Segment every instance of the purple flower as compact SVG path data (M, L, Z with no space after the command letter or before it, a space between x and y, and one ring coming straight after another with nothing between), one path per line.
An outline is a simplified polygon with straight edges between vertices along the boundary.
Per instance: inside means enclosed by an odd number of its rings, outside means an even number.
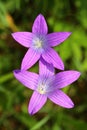
M54 102L56 104L66 108L70 108L74 107L74 105L72 101L66 94L61 91L61 88L63 88L72 83L78 79L80 75L80 72L76 71L73 70L60 72L56 74L54 74L54 67L50 64L46 62L41 58L40 57L39 66L39 74L33 73L34 72L29 72L25 70L14 70L14 75L16 78L18 80L24 85L29 88L33 90L34 90L34 92L30 100L30 102L28 108L29 113L32 115L39 111L46 102L48 97L52 102Z
M32 33L30 32L20 32L12 33L13 38L18 42L25 47L29 48L29 49L25 55L22 61L21 68L22 70L26 70L33 66L40 58L42 56L44 60L48 62L48 63L52 63L55 68L62 70L64 70L64 65L61 59L57 53L58 52L54 51L54 49L50 48L55 46L58 45L69 37L71 33L69 32L58 32L47 34L48 33L48 29L47 24L43 15L39 14L35 20L32 28Z

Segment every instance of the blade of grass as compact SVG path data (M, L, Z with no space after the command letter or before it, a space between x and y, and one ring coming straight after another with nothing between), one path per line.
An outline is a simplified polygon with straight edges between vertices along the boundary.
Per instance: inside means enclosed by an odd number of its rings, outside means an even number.
M8 74L6 74L0 77L0 84L12 79L13 79L13 73L12 72Z
M37 130L45 124L50 118L50 116L47 116L45 117L40 121L33 127L29 130Z

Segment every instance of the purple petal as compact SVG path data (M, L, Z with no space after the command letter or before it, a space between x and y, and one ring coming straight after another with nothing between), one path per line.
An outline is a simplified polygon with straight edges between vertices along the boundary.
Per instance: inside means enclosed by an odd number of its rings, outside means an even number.
M32 30L33 33L36 34L47 34L48 30L47 24L45 19L43 15L41 14L39 14L36 18L33 25Z
M33 34L29 32L15 32L17 33L12 33L12 36L17 42L25 47L27 47L27 48L31 46L32 42Z
M52 64L50 64L47 62L41 57L39 61L39 74L42 75L46 75L44 76L49 77L53 75L54 75L54 68Z
M37 86L38 82L38 74L31 72L20 70L14 70L13 72L16 79L19 81L25 86L33 90L35 90Z
M78 79L80 75L80 72L72 70L71 71L67 71L61 72L57 74L56 73L55 80L54 86L56 86L54 88L56 89L66 87L68 85L69 85Z
M40 54L35 51L34 50L30 48L25 55L22 61L21 68L21 69L26 70L33 66L38 60L40 58Z
M51 48L50 47L48 51L45 52L47 53L43 53L42 56L44 59L44 61L45 59L48 63L53 64L54 67L61 70L64 70L64 65L61 59L57 53L56 51L55 51Z
M29 107L28 105L28 110L30 114L31 115L32 115L39 111L43 106L46 102L47 101L47 97L44 95L39 94L38 92L34 91L34 92L30 100Z
M49 99L56 104L66 108L73 108L74 106L74 105L71 99L64 93L60 90L56 90L58 91L51 92L48 96Z
M71 33L69 32L56 32L54 33L48 34L47 37L48 44L53 47L54 46L58 45L64 41L69 37Z

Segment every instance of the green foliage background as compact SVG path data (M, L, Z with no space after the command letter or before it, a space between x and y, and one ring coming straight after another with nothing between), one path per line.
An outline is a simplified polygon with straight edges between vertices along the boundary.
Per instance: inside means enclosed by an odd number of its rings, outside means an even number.
M87 128L87 71L87 1L83 0L27 0L0 0L0 130L57 130L86 130ZM32 116L29 115L27 109L28 103L32 93L32 91L26 88L15 79L12 72L15 68L20 68L21 62L22 59L27 50L27 49L18 44L12 37L11 34L12 32L23 31L31 31L33 22L36 17L41 12L45 17L47 21L49 29L49 32L56 32L69 31L73 33L66 41L55 48L55 50L59 53L65 64L65 70L69 70L73 69L81 72L81 76L80 79L71 85L63 89L67 94L71 97L75 104L75 108L69 109L62 108L56 105L49 101L46 104L36 115ZM31 71L38 72L38 65L34 65L30 70Z

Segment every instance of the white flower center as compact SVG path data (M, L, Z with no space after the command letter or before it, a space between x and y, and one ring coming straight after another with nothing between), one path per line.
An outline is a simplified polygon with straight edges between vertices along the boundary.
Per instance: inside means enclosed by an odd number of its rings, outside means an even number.
M55 77L53 76L52 76L48 78L46 77L40 77L37 87L37 91L41 94L45 94L50 92L53 91L53 86Z
M46 92L46 88L47 88L46 84L42 83L41 82L38 86L37 91L41 94L45 94Z
M37 38L34 40L34 47L38 49L41 48L42 48L43 44L43 41L41 39Z
M45 36L34 36L33 40L32 41L32 45L33 49L34 49L40 52L44 51L44 50L46 47L46 40Z

